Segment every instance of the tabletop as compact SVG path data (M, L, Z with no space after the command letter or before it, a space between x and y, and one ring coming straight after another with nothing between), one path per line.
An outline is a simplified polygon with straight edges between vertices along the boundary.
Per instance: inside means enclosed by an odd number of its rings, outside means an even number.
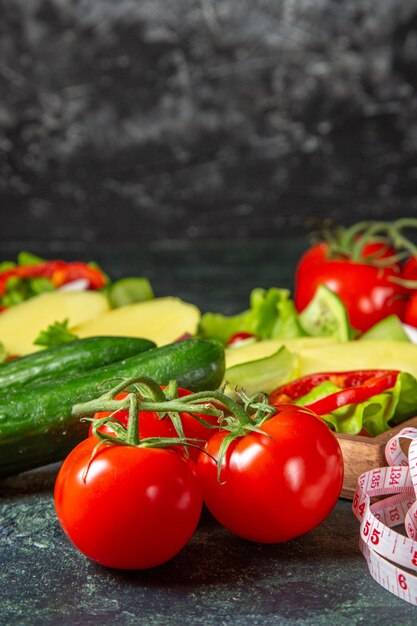
M112 624L151 626L172 625L304 625L377 623L381 626L395 624L410 626L416 622L416 608L387 592L372 579L358 547L359 527L348 500L339 500L331 515L318 527L305 535L283 544L267 545L252 543L238 538L223 528L204 509L198 529L186 547L170 562L148 571L126 572L104 568L88 560L68 542L56 518L53 501L53 488L59 463L0 480L0 626L63 624L71 626ZM114 279L124 275L148 275L158 295L175 294L198 305L201 309L234 313L246 307L251 288L277 286L291 289L296 259L306 245L305 239L284 239L279 242L162 242L138 246L119 247L74 245L58 251L67 258L96 258ZM59 250L50 245L49 257ZM10 257L11 246L1 255ZM40 254L42 250L33 246L31 251Z

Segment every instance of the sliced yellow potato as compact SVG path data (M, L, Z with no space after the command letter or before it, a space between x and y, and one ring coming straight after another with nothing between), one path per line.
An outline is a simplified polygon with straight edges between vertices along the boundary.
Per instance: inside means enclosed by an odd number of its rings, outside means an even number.
M408 372L417 378L417 345L400 341L375 340L371 341L361 340L323 346L306 350L300 352L300 364L301 376L315 372L334 371L343 371L365 369L396 369Z
M275 339L266 340L245 344L240 347L227 348L225 352L226 356L226 369L239 364L264 358L270 356L276 352L281 346L285 346L290 352L301 353L306 350L322 348L321 347L336 343L335 338L325 337L304 337L284 340Z
M40 332L55 322L62 322L67 319L69 328L81 324L104 313L109 307L107 298L103 294L93 291L75 292L55 291L38 295L6 310L0 314L0 341L4 346L7 353L22 355L30 353L40 349L40 347L33 344Z
M99 335L101 336L112 335L139 337L152 340L159 346L173 342L185 333L195 334L200 318L200 312L197 307L174 297L164 297L124 306L107 312L92 321L72 329L80 338Z

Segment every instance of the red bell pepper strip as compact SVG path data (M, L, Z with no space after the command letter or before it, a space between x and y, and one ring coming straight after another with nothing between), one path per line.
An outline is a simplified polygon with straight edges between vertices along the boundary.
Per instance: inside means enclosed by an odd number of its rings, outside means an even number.
M70 282L80 279L86 279L89 283L89 288L94 290L103 288L106 284L106 279L103 273L98 269L92 267L82 262L67 262L59 260L55 260L33 265L21 266L17 266L0 273L0 296L4 295L7 285L7 281L11 278L15 277L24 280L39 277L44 277L50 279L54 286L58 287Z
M339 408L351 404L356 404L367 400L373 396L388 390L393 387L399 374L399 370L358 370L345 372L312 374L295 380L278 388L271 394L269 401L273 405L283 402L296 401L324 381L329 381L343 389L304 406L319 415L326 415Z

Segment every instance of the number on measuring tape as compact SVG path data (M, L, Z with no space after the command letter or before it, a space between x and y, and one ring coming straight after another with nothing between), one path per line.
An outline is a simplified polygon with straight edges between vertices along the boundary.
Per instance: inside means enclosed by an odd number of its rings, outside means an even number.
M356 517L361 521L360 548L367 561L369 570L373 578L382 586L399 597L417 606L417 573L417 548L417 429L408 428L401 431L387 443L385 451L388 466L374 469L361 475L358 480L357 489L352 502L352 509ZM400 444L402 438L410 440L408 456L404 454ZM402 535L392 528L404 524L406 535ZM379 497L374 501L370 500Z

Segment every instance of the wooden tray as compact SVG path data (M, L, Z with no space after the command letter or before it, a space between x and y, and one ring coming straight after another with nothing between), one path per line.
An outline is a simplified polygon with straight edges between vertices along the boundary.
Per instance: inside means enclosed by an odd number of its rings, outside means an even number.
M404 428L409 427L413 427L417 428L417 417L414 417L376 437L355 436L343 434L336 435L342 450L345 467L344 479L341 496L343 498L352 500L355 492L358 478L361 474L377 467L387 466L385 455L385 445L389 439Z

